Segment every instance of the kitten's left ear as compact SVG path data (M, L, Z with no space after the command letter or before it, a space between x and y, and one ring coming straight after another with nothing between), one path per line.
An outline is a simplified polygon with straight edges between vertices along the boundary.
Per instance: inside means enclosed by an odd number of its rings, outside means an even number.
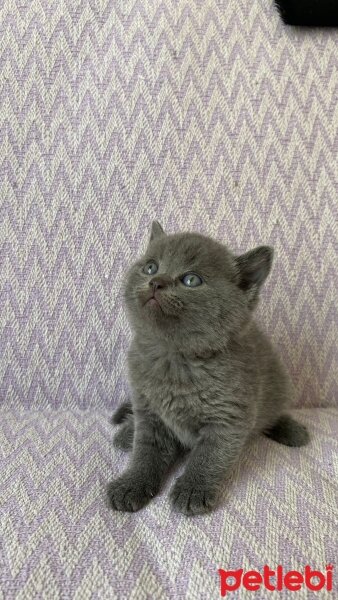
M150 241L152 241L155 239L166 235L162 227L158 221L153 221L152 224L151 230Z
M249 303L253 309L257 302L259 290L263 284L269 273L271 268L274 252L272 247L266 246L260 246L239 256L235 259L238 269L238 286L248 294Z

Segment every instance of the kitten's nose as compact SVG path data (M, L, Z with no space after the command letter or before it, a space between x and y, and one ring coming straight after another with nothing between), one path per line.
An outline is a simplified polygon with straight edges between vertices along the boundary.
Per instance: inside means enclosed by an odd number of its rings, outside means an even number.
M169 286L172 281L170 277L164 275L162 276L153 277L149 283L150 287L152 287L154 291L154 292L159 289L162 289Z

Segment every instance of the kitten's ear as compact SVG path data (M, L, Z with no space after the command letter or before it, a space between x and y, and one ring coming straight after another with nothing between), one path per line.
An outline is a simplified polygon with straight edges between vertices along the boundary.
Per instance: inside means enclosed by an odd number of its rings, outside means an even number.
M162 227L158 221L153 221L152 224L150 237L150 241L152 241L155 239L166 235Z
M274 252L272 247L266 246L260 246L235 258L238 269L238 285L241 289L249 294L252 305L254 305L258 297L258 293L260 288L269 274L271 268Z

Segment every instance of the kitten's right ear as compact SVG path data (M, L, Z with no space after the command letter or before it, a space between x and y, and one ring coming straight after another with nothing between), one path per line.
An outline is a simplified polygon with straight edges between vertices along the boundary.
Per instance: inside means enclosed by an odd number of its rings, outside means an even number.
M260 246L252 250L251 250L240 256L236 257L236 261L239 272L239 282L238 284L241 289L246 290L256 287L258 289L262 286L270 271L274 253L272 247L266 246Z
M235 258L238 271L238 280L237 285L246 295L249 308L254 309L258 301L259 291L270 271L273 258L273 248L268 246L260 246L243 254Z
M152 223L150 239L150 242L153 241L153 240L166 235L162 227L158 221L153 221Z

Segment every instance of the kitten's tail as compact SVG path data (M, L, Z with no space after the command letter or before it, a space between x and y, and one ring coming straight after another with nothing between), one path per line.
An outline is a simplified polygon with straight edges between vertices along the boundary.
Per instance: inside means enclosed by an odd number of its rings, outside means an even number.
M132 414L133 412L131 403L128 401L120 405L116 410L113 415L110 421L114 424L120 424L127 419L128 415Z
M272 428L264 432L266 436L284 445L295 447L300 447L305 445L309 442L310 438L309 434L305 426L301 425L290 416L288 415L282 415L274 425Z

